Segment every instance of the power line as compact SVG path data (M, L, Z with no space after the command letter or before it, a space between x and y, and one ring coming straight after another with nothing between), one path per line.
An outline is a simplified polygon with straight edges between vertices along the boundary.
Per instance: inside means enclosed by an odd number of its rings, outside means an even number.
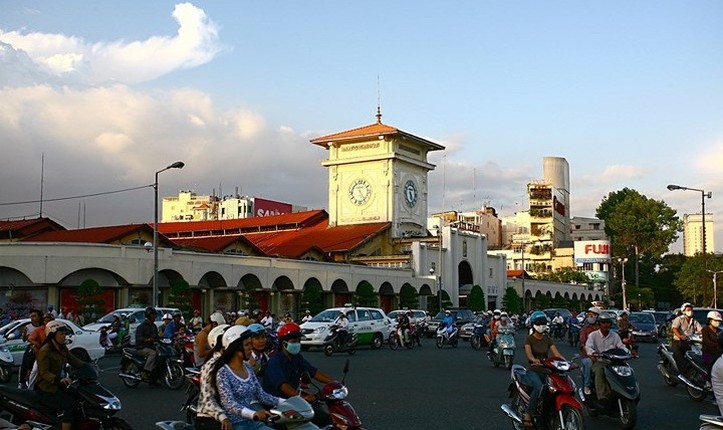
M145 188L152 188L153 184L124 189L90 194L50 199L43 199L42 202L49 202L69 200L92 197L107 195L131 191L139 190ZM27 204L38 203L42 200L30 200L32 201L8 202L0 203L0 206L6 206Z

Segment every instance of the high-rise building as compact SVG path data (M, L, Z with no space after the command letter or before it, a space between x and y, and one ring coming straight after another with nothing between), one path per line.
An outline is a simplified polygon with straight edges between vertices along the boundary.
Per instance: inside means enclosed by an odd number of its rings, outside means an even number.
M683 252L685 256L692 256L703 251L703 227L702 216L699 212L698 214L684 214L683 221L684 225L683 238ZM714 222L712 213L705 213L705 247L707 253L714 253L715 249L714 238Z

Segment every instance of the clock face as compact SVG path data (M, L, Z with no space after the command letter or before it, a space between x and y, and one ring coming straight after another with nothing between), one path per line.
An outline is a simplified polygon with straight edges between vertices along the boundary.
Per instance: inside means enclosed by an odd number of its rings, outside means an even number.
M353 181L349 189L349 197L352 202L357 205L362 205L369 201L372 191L371 186L368 181L362 179L358 179Z
M412 180L408 180L404 186L404 194L405 200L408 206L413 207L415 206L418 198L418 192L417 188L415 184Z

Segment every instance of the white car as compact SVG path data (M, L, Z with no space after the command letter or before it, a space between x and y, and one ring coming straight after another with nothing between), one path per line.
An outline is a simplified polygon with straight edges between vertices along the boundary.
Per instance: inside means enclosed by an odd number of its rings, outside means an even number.
M389 336L391 329L391 322L382 309L362 307L341 307L337 308L331 308L321 312L305 323L301 324L302 334L301 343L303 347L322 346L328 333L328 328L336 319L341 311L345 312L349 321L349 330L357 334L359 345L370 344L373 349L380 348Z
M106 350L100 345L100 333L86 330L67 320L61 319L56 319L65 323L73 332L67 336L67 345L70 351L79 358L84 361L94 361L104 357ZM28 344L22 340L22 329L31 322L29 318L25 318L14 321L0 328L0 347L5 346L10 350L14 360L14 366L19 366L22 361L22 357Z
M145 313L145 308L121 308L108 313L96 321L83 326L84 330L89 330L95 332L99 332L101 328L110 326L113 320L113 315L117 315L126 314L129 321L129 326L130 344L134 346L136 341L135 336L136 330L139 324L145 320L144 311ZM167 313L171 314L179 309L175 308L157 307L156 324L159 328L162 324L162 316Z

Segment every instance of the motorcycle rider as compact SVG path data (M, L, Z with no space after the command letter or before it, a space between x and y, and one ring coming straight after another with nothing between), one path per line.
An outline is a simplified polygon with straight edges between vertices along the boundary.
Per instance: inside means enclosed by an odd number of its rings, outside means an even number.
M312 316L309 309L306 309L304 315L301 320L301 322L302 324L307 322L311 320L312 318Z
M251 344L252 348L251 355L249 359L249 364L254 368L254 372L261 383L262 382L266 367L269 360L269 356L266 351L267 332L263 325L256 323L252 323L248 328L251 338Z
M136 337L137 353L146 358L146 360L143 371L141 373L141 378L147 382L151 382L151 373L154 369L156 360L158 356L157 346L159 339L159 331L155 323L156 318L158 313L154 307L147 307L144 312L145 320L139 324L136 330Z
M64 391L73 382L64 372L65 365L69 364L76 369L82 367L85 363L70 353L66 345L66 336L71 329L62 321L50 321L45 326L46 339L37 354L38 372L39 377L35 389L39 393L40 401L47 406L63 410L62 430L71 430L77 408L77 401Z
M226 415L223 408L218 404L217 397L218 393L215 384L212 383L212 377L211 377L215 362L221 357L223 350L222 336L230 326L224 322L215 327L209 332L208 341L211 348L208 359L201 370L200 377L200 392L198 402L198 410L195 423L196 430L232 430L233 425ZM222 319L224 314L217 313Z
M702 339L702 357L704 361L708 366L709 374L714 362L720 357L723 352L720 337L721 330L720 325L723 318L718 311L711 311L707 313L708 324L701 329Z
M345 345L348 337L348 330L349 322L345 312L344 311L340 311L338 316L332 324L333 325L337 326L337 332L339 337L340 345Z
M605 366L608 364L599 359L597 355L614 348L619 348L626 351L628 350L617 333L609 331L612 325L612 317L607 314L601 314L598 318L599 329L593 332L589 335L585 344L585 349L593 363L592 368L592 372L594 376L595 387L597 399L601 402L605 402L610 395L611 391L605 376Z
M679 372L684 375L687 364L685 358L685 352L691 348L688 339L695 333L700 333L702 329L701 325L693 317L693 305L690 303L684 303L681 307L682 315L673 320L672 327L673 336L672 347L674 359Z
M586 395L591 395L592 373L592 361L585 347L589 334L599 329L598 322L598 318L602 310L597 307L590 307L587 312L583 327L580 329L579 342L581 350L581 357L580 364L583 377L583 390Z
M452 317L451 312L450 310L445 310L445 315L440 324L440 326L445 327L447 332L448 337L449 336L453 333L455 326L454 322L454 318Z
M258 402L266 406L277 406L281 400L278 396L272 396L264 391L258 381L251 366L246 361L251 355L251 334L246 326L234 325L224 332L222 339L224 351L220 358L213 364L212 383L217 387L220 403L226 412L227 417L233 424L233 430L274 430L264 424L264 420L271 416L270 412L264 409L255 411L251 408L252 402Z
M17 387L21 389L26 387L27 385L28 376L35 360L35 355L39 347L39 345L34 349L32 344L28 344L23 355L19 371L18 378L19 382ZM24 342L28 342L28 338L34 331L43 327L43 316L40 310L36 309L30 310L30 324L25 325L22 334L22 339Z
M180 328L185 325L181 322L182 318L182 314L180 310L175 310L171 315L173 320L169 322L164 329L163 337L167 339L174 339L175 335L178 333Z
M410 333L411 323L409 315L405 311L399 314L397 334L401 344L406 345L410 341L409 337Z
M199 309L195 309L193 313L193 317L191 318L189 327L191 331L195 334L199 332L203 328L204 322L203 318L201 317L201 313Z
M563 338L562 337L562 328L564 323L564 319L560 313L561 312L556 312L552 320L553 334L554 338L559 339Z
M524 418L524 424L525 428L533 428L532 414L535 413L541 392L546 380L546 375L541 366L542 361L550 355L564 358L557 348L552 338L547 334L548 328L548 319L545 313L541 311L534 311L530 317L530 322L534 331L525 339L524 348L526 357L530 365L530 370L526 373L528 381L532 389Z
M202 329L197 333L194 339L194 353L195 365L200 368L210 356L210 352L212 348L209 341L209 335L213 328L225 323L225 320L222 314L218 313L213 313L205 322Z
M494 352L494 349L497 345L497 338L500 332L504 332L512 327L507 312L501 312L499 320L497 321L491 334L493 340L489 343L488 356Z
M166 327L169 325L172 320L172 317L170 313L166 313L162 315L162 324L158 327L159 337L162 338L164 337Z

